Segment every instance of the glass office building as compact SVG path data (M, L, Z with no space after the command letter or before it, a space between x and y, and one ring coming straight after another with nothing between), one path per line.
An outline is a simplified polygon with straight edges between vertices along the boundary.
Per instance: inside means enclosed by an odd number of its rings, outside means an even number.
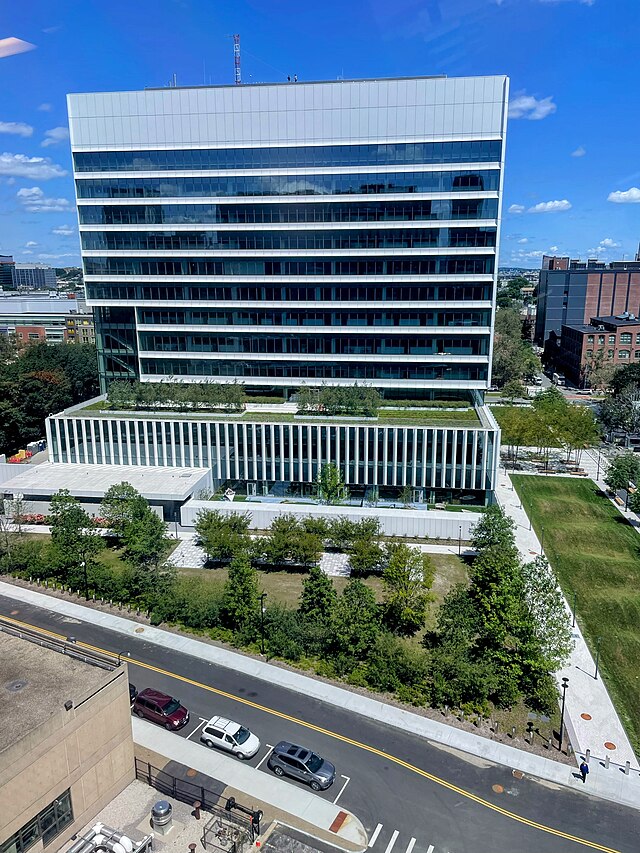
M478 409L489 384L508 88L505 77L451 79L425 78L182 88L68 96L69 115L87 300L94 307L102 389L112 380L241 382L251 392L288 397L302 385L368 383L388 398L467 399ZM491 461L484 450L481 470L493 472L499 435L491 415L485 409L478 420L491 431ZM491 490L491 472L479 486ZM446 480L454 488L455 472Z

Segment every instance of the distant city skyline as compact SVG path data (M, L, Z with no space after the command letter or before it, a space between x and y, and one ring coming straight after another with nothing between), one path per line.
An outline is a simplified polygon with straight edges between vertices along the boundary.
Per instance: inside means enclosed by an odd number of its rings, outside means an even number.
M232 32L241 33L242 83L283 82L297 74L299 81L442 74L460 76L504 73L512 78L500 265L539 268L543 253L608 260L634 257L640 237L640 166L636 142L639 119L628 100L640 87L640 67L635 42L636 2L621 0L613 6L600 0L432 0L426 4L405 0L390 5L380 0L358 0L348 5L329 0L320 6L283 0L208 2L204 0L142 0L133 5L117 0L107 4L79 4L65 0L54 6L38 0L27 7L16 4L5 10L0 49L0 253L13 254L18 262L37 261L63 267L80 263L65 97L68 92L132 90L168 84L175 72L179 85L234 84Z

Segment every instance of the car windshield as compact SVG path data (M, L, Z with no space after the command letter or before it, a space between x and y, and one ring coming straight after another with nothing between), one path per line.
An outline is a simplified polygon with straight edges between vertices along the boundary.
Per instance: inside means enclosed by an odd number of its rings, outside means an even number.
M244 727L240 726L240 727L234 735L235 739L238 744L242 744L246 742L249 738L250 734L249 730Z
M323 759L316 755L317 754L312 753L305 763L309 770L313 773L317 773L321 767L323 763Z
M169 716L178 711L181 706L179 700L175 699L171 699L165 706L163 710L164 715Z

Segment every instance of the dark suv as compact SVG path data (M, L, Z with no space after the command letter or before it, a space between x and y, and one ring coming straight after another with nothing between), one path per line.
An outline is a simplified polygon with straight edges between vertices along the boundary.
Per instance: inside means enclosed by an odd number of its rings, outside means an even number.
M274 748L268 760L268 765L278 777L285 775L306 782L314 790L324 790L330 787L334 781L336 773L334 765L307 749L281 740Z
M162 725L169 730L176 730L184 726L189 720L189 711L181 705L180 701L168 695L153 689L147 688L138 693L133 703L132 709L136 715Z

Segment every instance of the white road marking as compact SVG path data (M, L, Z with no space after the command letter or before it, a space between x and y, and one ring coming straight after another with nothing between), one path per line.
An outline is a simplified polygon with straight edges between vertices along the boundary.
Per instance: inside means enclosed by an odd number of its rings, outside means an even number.
M198 725L186 738L186 739L190 739L199 729L203 727L207 720L202 720L200 717L201 721Z
M373 847L377 840L379 834L383 826L380 822L376 827L372 835L368 845L369 848Z
M434 849L434 845L432 844L428 847L427 853L433 853Z
M341 789L338 794L333 801L335 805L342 794L349 783L350 781L350 777L341 774L341 779L342 777L345 781Z
M259 769L260 767L268 757L273 747L272 745L266 744L267 748L267 750L264 756L263 757L256 766L256 769Z
M412 853L413 848L416 842L416 839L412 837L406 849L405 853Z
M399 836L399 831L395 829L385 851L385 853L390 853L393 848L398 836Z

